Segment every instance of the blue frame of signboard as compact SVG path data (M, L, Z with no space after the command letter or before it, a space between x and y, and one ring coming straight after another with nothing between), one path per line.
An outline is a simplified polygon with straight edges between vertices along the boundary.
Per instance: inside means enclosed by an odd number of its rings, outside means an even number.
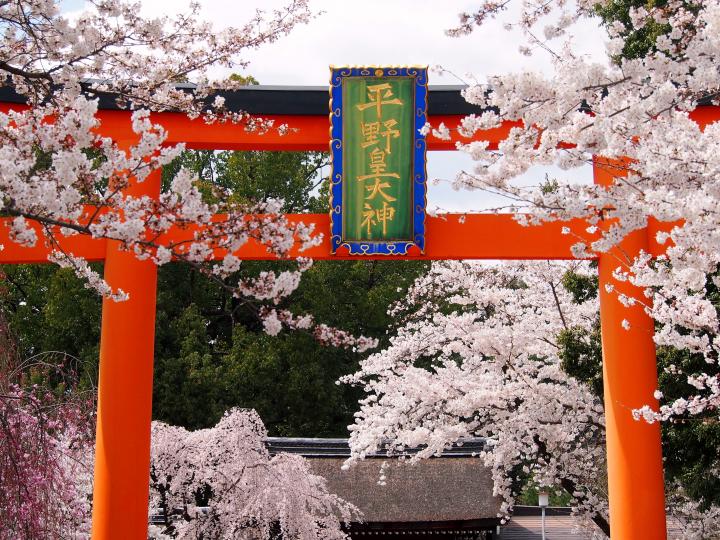
M427 102L428 98L427 79L427 67L384 67L380 66L342 67L331 66L330 93L330 151L332 164L330 193L331 249L333 253L344 247L350 255L406 255L414 245L421 254L425 249L425 228L427 181L426 164L426 141L421 129L427 124ZM372 241L347 239L344 233L344 214L343 214L345 178L344 173L343 81L356 77L365 78L391 78L396 77L411 78L413 82L414 108L412 147L412 236L406 239L396 240Z

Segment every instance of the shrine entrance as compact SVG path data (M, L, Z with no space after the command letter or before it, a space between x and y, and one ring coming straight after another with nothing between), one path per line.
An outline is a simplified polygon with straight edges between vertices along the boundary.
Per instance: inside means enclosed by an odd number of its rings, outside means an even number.
M95 540L146 538L157 268L151 261L142 261L119 249L118 242L79 236L61 238L61 248L90 261L104 261L107 283L130 294L128 302L103 300L92 535ZM624 308L606 289L620 258L628 261L642 250L656 256L663 252L655 239L657 231L671 226L652 222L644 229L635 231L611 252L598 255L599 275L611 536L616 540L666 539L663 473L659 425L635 421L629 411L647 404L658 404L653 396L657 383L653 322L639 306ZM184 143L188 149L300 151L328 151L328 94L326 88L285 88L256 86L223 94L227 109L260 115L290 128L286 134L249 132L231 123L212 125L173 112L153 113L150 120L167 130L167 145ZM449 214L442 217L427 217L424 224L425 251L409 251L407 255L365 254L365 258L456 259L571 259L572 234L562 234L563 227L586 235L587 224L581 221L548 223L524 228L509 214ZM500 128L479 132L471 140L460 137L455 129L466 114L482 112L466 103L456 87L429 88L427 118L431 124L451 127L451 140L441 140L427 134L426 150L454 150L456 141L484 140L495 149L516 123L506 122ZM99 105L100 132L127 149L136 142L128 111L118 110L111 101ZM316 259L354 259L359 256L331 244L329 214L288 215L289 221L310 224L325 235L322 243L301 254ZM22 247L9 240L9 227L0 225L0 242L6 246L0 253L0 263L47 263L48 250L41 241L34 247ZM143 182L130 186L128 194L158 197L160 190L160 171L155 171ZM594 159L594 182L606 185L614 182L618 169L604 159ZM242 259L276 259L260 244L252 239L235 254ZM0 111L25 108L21 98L6 87L0 88ZM720 107L699 106L691 116L702 126L720 119ZM192 238L193 230L171 230L162 241L169 242ZM641 295L641 291L628 283L613 283L616 290L629 296ZM631 323L628 331L622 329L623 318ZM299 256L297 249L288 256ZM35 229L42 238L40 225Z

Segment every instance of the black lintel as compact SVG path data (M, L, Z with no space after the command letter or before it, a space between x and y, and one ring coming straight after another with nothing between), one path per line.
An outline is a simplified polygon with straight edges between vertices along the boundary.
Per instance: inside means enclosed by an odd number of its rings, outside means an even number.
M329 115L329 88L320 86L279 86L257 85L230 91L219 91L212 96L220 95L225 98L225 105L228 110L234 112L245 112L258 115ZM429 86L428 111L429 116L448 115L463 115L482 112L480 108L465 101L461 94L462 86ZM11 86L3 85L0 89L0 102L13 103L25 103L24 97L15 92ZM114 110L119 109L112 96L102 96L99 102L99 109ZM192 85L181 85L183 90L192 92Z

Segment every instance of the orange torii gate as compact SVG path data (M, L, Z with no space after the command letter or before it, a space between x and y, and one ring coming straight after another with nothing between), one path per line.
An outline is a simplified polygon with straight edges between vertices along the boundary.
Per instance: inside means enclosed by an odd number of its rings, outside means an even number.
M137 260L132 254L120 250L117 241L75 236L62 239L61 248L90 261L105 261L105 278L113 288L121 288L130 294L128 302L103 301L100 356L100 369L92 533L95 540L144 540L147 530L154 338L157 271L153 262ZM616 540L666 539L663 475L659 425L634 421L629 410L657 402L653 396L657 383L653 322L639 306L624 308L605 288L619 262L643 250L657 256L664 250L655 240L657 230L667 230L672 226L651 221L644 230L635 231L611 252L598 255L610 513L612 535ZM234 124L209 125L177 113L153 113L150 120L163 126L168 134L167 144L185 143L189 149L216 149L293 151L327 151L328 143L327 88L254 87L234 92L235 106L293 128L286 135L249 133ZM586 237L586 224L579 220L522 228L511 215L483 214L450 214L426 219L426 253L397 257L379 256L375 258L454 259L571 259L573 236L561 234L564 226ZM429 122L455 128L471 108L460 99L458 88L430 87ZM136 140L127 111L113 110L113 104L101 103L100 132L127 149ZM48 251L44 245L24 247L11 243L6 226L0 226L0 242L6 246L0 253L0 263L46 263ZM157 197L160 190L160 171L155 171L144 182L132 185L127 193ZM332 254L328 233L321 244L302 253L316 259L358 259L350 255ZM252 240L235 254L242 259L275 259L263 246ZM487 140L494 149L516 123L506 122L502 127L478 133L473 140ZM289 220L315 224L317 231L329 232L329 216L325 214L290 215ZM595 183L610 185L618 174L600 158L594 164ZM701 126L720 120L720 107L701 106L692 115ZM455 141L469 142L456 134L449 142L428 136L428 150L455 150ZM0 91L0 111L24 108L20 99ZM162 239L167 242L191 238L192 231L173 229ZM642 292L628 283L613 283L618 292L637 296ZM629 332L621 328L623 318L632 323ZM216 259L225 254L218 250Z

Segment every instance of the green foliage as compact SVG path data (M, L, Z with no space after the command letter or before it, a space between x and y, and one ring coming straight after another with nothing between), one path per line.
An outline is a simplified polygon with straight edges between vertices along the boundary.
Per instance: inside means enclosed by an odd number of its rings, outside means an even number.
M669 25L657 23L653 20L648 22L644 27L621 33L625 40L625 45L620 56L616 59L617 63L622 58L630 59L641 58L655 50L655 42L657 37L669 31ZM607 27L617 20L624 24L626 28L632 28L629 12L631 8L645 7L647 9L654 7L664 7L668 2L664 0L613 0L604 4L597 4L596 11Z
M343 436L355 410L359 394L357 389L334 383L339 377L356 370L360 355L351 351L321 346L310 336L301 332L287 332L275 337L266 336L252 313L201 275L181 265L173 265L162 269L158 305L156 368L154 404L156 418L191 428L207 427L216 423L223 411L233 406L250 407L258 411L272 435ZM422 263L383 261L326 261L317 263L305 275L300 287L286 307L298 312L312 313L319 321L361 334L386 339L385 330L393 322L386 313L388 305L402 296L406 287L424 267Z
M558 337L559 356L563 370L575 378L589 384L593 391L599 398L603 400L602 366L601 362L602 354L599 318L590 329L579 327L570 328L561 332ZM572 294L575 303L582 303L597 296L598 278L567 271L562 280L563 287Z
M618 33L625 41L622 51L614 60L618 65L624 59L637 59L645 57L649 53L658 51L656 41L658 37L668 33L671 29L669 23L660 23L650 16L641 28L634 28L631 21L630 12L632 8L644 8L649 11L655 7L664 11L666 19L671 16L676 8L666 0L613 0L609 2L596 5L595 11L601 18L604 25L609 27L616 22L621 22L628 30ZM691 13L697 13L702 5L702 2L685 0L679 4ZM680 46L680 52L672 52L667 51L664 53L676 57L683 55L683 44L679 39L674 39L673 43ZM691 21L684 29L685 38L696 30Z
M679 481L689 496L698 500L703 498L706 504L712 502L720 504L720 477L708 471L717 471L720 461L720 425L716 412L677 419L662 425L662 437L666 476ZM708 372L718 374L720 370L708 365L700 355L695 355L669 347L661 347L658 351L659 386L667 402L693 394L697 390L688 384L684 377L674 373L676 367L686 373Z
M598 293L598 280L597 276L590 276L574 273L576 272L566 272L562 279L562 286L573 295L574 302L578 303L582 303L596 297Z
M245 85L249 86L260 85L259 81L251 75L244 76L239 74L232 74L228 79L235 82L239 82Z
M539 186L541 194L548 194L556 192L559 188L560 184L557 179L551 177L546 173L544 181Z
M534 482L531 481L526 484L524 490L518 495L516 505L539 506L539 490L537 486ZM563 489L554 489L549 491L549 507L567 507L571 506L572 496Z
M563 370L571 376L588 384L596 395L602 400L603 396L602 352L601 345L599 320L593 326L592 331L578 327L562 331L558 337L559 356Z
M70 270L38 265L5 265L0 270L0 276L4 276L5 286L0 298L0 306L18 342L20 357L25 359L41 353L58 351L76 358L78 365L68 366L80 374L81 379L86 382L97 381L96 370L99 348L99 331L101 307L101 299L82 284Z
M351 351L321 346L310 336L300 332L285 332L274 338L265 334L255 313L226 290L185 264L175 263L159 268L156 329L154 389L154 418L193 429L212 426L231 407L256 408L272 435L299 436L345 436L361 393L358 389L334 383L340 376L356 371L360 355ZM7 273L6 290L0 296L1 307L18 339L22 357L49 350L63 351L80 358L87 377L96 381L101 301L69 271L50 266L7 266L1 269ZM423 262L359 261L318 261L305 275L298 290L280 307L314 315L319 322L386 341L386 328L394 322L387 314L387 306L404 295L407 288L426 266ZM285 212L325 212L328 207L327 196L317 188L327 157L321 153L213 152L186 152L163 171L165 190L181 165L196 171L205 197L214 197L216 185L228 189L237 202L257 201L272 197L285 199ZM283 267L289 264L245 261L241 271L245 276Z
M260 151L230 152L197 151L184 153L163 169L163 188L167 189L171 180L180 168L184 167L195 171L199 179L199 188L208 201L217 198L215 188L223 188L231 193L231 201L239 203L250 203L282 198L285 202L283 212L326 212L325 198L314 192L322 178L318 178L323 168L329 164L326 154L302 152L264 152Z

